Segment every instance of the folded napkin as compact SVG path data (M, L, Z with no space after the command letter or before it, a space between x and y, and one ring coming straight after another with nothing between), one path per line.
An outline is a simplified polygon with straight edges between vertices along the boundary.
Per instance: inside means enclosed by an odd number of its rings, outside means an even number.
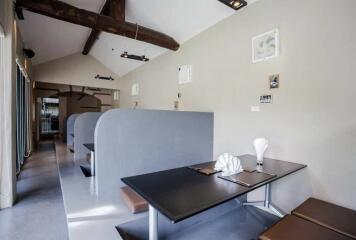
M218 171L222 171L222 176L229 176L242 172L243 170L240 159L228 153L223 153L225 154L220 155L217 160L215 165L214 170Z

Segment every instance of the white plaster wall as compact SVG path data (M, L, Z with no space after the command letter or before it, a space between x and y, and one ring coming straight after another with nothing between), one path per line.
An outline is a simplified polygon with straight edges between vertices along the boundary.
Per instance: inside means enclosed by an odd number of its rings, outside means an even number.
M9 0L2 0L0 3L0 21L5 31L5 37L0 39L0 209L12 206L15 200L16 194L16 178L15 135L15 76L16 66L15 62L17 37L16 32L16 25L13 18L13 3Z
M207 30L184 44L178 52L169 52L146 64L122 78L120 92L121 107L132 107L137 100L140 108L172 109L178 92L182 92L181 109L196 111L213 111L215 115L214 156L226 152L238 154L253 153L252 140L263 135L271 141L267 156L290 161L304 163L309 166L306 170L282 180L273 185L273 202L286 211L290 210L310 195L356 209L356 103L355 99L356 85L356 63L355 59L356 49L356 1L352 0L333 1L329 0L298 1L290 0L262 0L253 4ZM276 27L280 28L281 44L281 56L270 61L257 64L251 64L251 38ZM185 64L193 64L193 84L178 85L178 67ZM259 113L250 112L250 106L259 105L259 95L271 93L274 97L273 104L262 105ZM278 73L281 77L280 88L272 91L268 89L268 75ZM130 96L132 83L140 83L140 95L135 97Z
M92 87L106 88L111 89L117 89L117 86L119 77L98 61L90 55L85 56L80 53L75 54L71 55L58 59L33 66L34 76L34 80L40 82L54 83L72 85ZM112 81L100 80L93 78L98 74L104 76L111 76L116 80Z

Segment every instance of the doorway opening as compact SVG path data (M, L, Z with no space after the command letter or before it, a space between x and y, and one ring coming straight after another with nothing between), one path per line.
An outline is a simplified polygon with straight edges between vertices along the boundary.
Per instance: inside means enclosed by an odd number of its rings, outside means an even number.
M52 97L50 98L42 98L41 116L40 119L40 138L43 139L53 138L53 135L59 133L59 98L57 97Z

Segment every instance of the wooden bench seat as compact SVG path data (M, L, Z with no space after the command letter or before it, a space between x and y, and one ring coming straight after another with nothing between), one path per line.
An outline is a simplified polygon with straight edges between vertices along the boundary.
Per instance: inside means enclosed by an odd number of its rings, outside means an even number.
M127 186L121 188L121 195L126 204L131 211L132 213L136 213L143 212L148 210L148 204L145 200L129 187Z
M269 229L264 232L259 238L261 240L322 240L350 240L351 238L314 223L299 217L292 215L288 215Z
M356 211L339 206L323 201L314 198L310 198L294 210L292 214L299 217L310 221L332 230L350 237L356 240Z

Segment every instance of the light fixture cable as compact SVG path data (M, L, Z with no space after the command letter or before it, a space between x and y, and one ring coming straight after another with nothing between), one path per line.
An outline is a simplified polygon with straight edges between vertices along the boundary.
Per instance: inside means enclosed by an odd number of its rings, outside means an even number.
M139 29L139 27L138 23L136 23L136 27L135 40L137 40L138 33Z

